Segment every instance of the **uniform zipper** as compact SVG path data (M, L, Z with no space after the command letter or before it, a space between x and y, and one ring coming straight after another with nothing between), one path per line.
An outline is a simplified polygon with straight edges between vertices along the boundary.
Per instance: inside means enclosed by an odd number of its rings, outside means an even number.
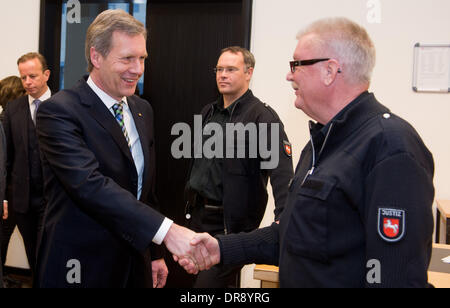
M224 230L224 234L227 235L229 230L226 219L225 211L225 207L222 203L223 209L223 218ZM229 121L230 122L232 121L232 117L237 106L240 102L236 102L232 109L230 114Z
M334 123L331 123L321 148L319 152L316 161L315 145L314 147L313 137L311 133L310 136L310 141L312 148L312 164L311 169L308 170L301 184L301 186L303 185L308 177L314 173L315 169L327 142L332 129ZM311 129L311 123L310 125L310 131Z

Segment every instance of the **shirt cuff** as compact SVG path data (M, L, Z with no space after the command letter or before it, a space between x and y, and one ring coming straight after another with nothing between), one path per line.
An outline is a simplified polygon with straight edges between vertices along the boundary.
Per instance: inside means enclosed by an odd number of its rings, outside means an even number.
M159 229L156 234L152 240L152 242L158 245L161 245L169 230L173 223L173 221L167 218L165 218Z

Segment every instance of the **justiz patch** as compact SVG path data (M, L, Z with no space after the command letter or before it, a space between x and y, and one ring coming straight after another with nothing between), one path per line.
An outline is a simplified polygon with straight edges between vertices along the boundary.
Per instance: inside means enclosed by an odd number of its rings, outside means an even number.
M382 239L388 242L396 242L400 241L403 237L405 233L405 211L403 210L384 208L379 208L378 215L378 232Z

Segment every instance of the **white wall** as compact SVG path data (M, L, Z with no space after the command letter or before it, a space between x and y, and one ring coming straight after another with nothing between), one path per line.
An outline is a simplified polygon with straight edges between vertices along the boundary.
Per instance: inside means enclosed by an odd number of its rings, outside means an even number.
M40 0L15 0L13 1L0 1L0 26L2 45L1 43L0 64L1 69L0 74L0 79L12 75L18 75L17 66L16 62L19 57L27 52L38 51L39 45L39 31L40 9Z
M435 162L435 186L437 199L450 199L450 141L448 137L450 130L449 122L450 116L450 94L417 94L412 91L413 47L415 43L443 43L450 44L450 0L318 0L313 1L299 0L254 0L253 5L253 21L251 49L257 60L252 86L253 93L274 108L285 123L287 133L293 145L295 166L298 162L300 151L308 140L307 117L294 107L295 96L290 84L285 80L296 44L296 35L300 29L315 20L326 17L344 16L358 22L367 29L377 48L377 62L370 91L374 92L377 98L393 112L407 120L415 127L434 156ZM273 219L273 201L271 201L267 216L262 225L269 225ZM246 273L242 286L258 286L249 277L253 274ZM375 18L374 9L379 9L380 23L368 23Z
M0 1L0 25L1 37L0 65L1 69L0 74L0 80L8 76L14 75L18 76L17 63L17 59L24 54L33 51L38 51L39 45L40 0L15 0L13 1ZM5 265L22 268L29 268L22 239L20 234L16 228L10 242L6 263Z

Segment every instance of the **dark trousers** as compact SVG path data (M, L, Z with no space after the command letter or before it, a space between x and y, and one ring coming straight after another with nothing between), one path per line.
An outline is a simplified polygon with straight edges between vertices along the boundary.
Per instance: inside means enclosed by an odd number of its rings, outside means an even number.
M31 202L30 207L27 213L14 213L16 220L17 225L23 239L26 252L30 268L33 274L35 273L37 258L37 252L39 245L39 239L41 238L41 234L43 230L43 222L45 210L45 205L42 198L34 198Z
M243 266L226 266L216 265L209 270L200 272L197 276L194 286L194 288L240 288L240 272Z
M2 230L1 241L1 254L2 264L3 270L6 260L8 247L9 245L10 239L13 233L14 229L16 225L16 219L14 213L10 208L9 210L8 219L4 220L2 220L2 225L1 232Z

